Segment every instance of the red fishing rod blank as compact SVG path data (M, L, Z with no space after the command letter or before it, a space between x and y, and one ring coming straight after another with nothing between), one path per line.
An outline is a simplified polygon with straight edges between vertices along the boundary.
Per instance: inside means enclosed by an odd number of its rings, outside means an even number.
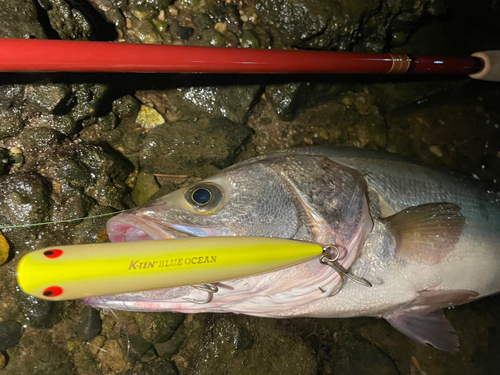
M483 55L468 57L422 56L412 56L401 54L352 53L340 52L228 48L133 44L122 43L24 39L0 39L0 71L9 72L129 72L162 73L317 73L380 74L431 73L456 74L477 74L482 72L488 64Z

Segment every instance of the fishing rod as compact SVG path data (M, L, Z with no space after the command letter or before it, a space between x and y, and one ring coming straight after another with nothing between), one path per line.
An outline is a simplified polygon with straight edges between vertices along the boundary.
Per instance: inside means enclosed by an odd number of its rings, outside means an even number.
M468 74L471 78L492 81L500 81L500 51L490 51L478 52L469 57L460 57L373 53L336 52L301 50L281 50L183 46L56 40L18 39L0 39L0 71L7 72L128 72L151 73L233 73L268 74L324 73L353 74Z

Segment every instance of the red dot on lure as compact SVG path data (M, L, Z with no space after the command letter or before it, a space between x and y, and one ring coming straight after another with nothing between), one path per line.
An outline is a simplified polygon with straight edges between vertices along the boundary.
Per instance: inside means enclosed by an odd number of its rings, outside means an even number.
M44 252L43 254L48 258L52 259L57 258L63 254L63 251L59 249L52 249L54 250L49 250Z
M57 286L52 286L47 288L43 291L43 295L47 297L56 297L62 294L63 293L63 289L61 287Z

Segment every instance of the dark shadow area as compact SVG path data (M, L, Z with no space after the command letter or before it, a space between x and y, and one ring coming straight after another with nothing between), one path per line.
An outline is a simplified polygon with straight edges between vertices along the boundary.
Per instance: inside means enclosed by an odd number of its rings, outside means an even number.
M205 74L183 73L57 73L0 73L0 85L11 84L56 83L101 83L115 85L121 87L124 91L149 89L154 90L163 90L181 87L195 87L241 85L252 85L259 84L263 85L292 83L293 82L304 82L330 84L346 83L363 85L383 82L389 83L451 81L466 78L466 75L427 75L419 74L411 75L325 74Z
M113 24L108 23L101 13L97 10L87 1L67 0L67 4L72 8L77 10L82 13L91 26L91 31L89 40L96 41L114 41L119 37ZM48 10L52 9L52 5L49 2L33 0L33 3L37 11L37 18L47 36L48 39L60 39L58 33L52 27L47 12Z
M37 19L46 34L48 39L60 39L58 34L52 27L48 16L47 11L51 7L50 3L46 3L37 1L38 0L33 0L33 3L36 9L37 13ZM43 8L41 4L45 4Z
M100 12L95 9L90 3L86 1L76 0L66 0L69 5L73 8L81 12L85 17L90 24L91 28L90 40L97 41L115 41L118 37L117 31L113 25L107 22L107 21Z

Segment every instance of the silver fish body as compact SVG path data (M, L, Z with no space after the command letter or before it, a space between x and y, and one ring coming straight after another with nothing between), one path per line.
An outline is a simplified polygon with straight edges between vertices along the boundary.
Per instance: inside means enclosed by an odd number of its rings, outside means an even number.
M405 160L393 155L355 149L337 148L304 148L271 154L239 163L210 178L115 217L108 222L108 233L112 241L176 238L187 236L255 236L289 238L336 246L343 251L338 264L372 283L370 288L348 280L338 294L330 297L342 284L339 274L316 259L291 267L264 274L216 283L219 290L208 304L196 304L188 300L200 298L201 292L189 286L185 287L92 298L86 301L97 306L139 311L232 312L271 317L338 317L371 316L384 317L397 329L419 341L450 352L458 349L458 340L451 326L443 315L441 308L461 304L500 291L500 276L498 272L500 261L500 210L498 196L488 191L480 183L441 170ZM193 201L193 193L210 190L211 200L205 206Z

